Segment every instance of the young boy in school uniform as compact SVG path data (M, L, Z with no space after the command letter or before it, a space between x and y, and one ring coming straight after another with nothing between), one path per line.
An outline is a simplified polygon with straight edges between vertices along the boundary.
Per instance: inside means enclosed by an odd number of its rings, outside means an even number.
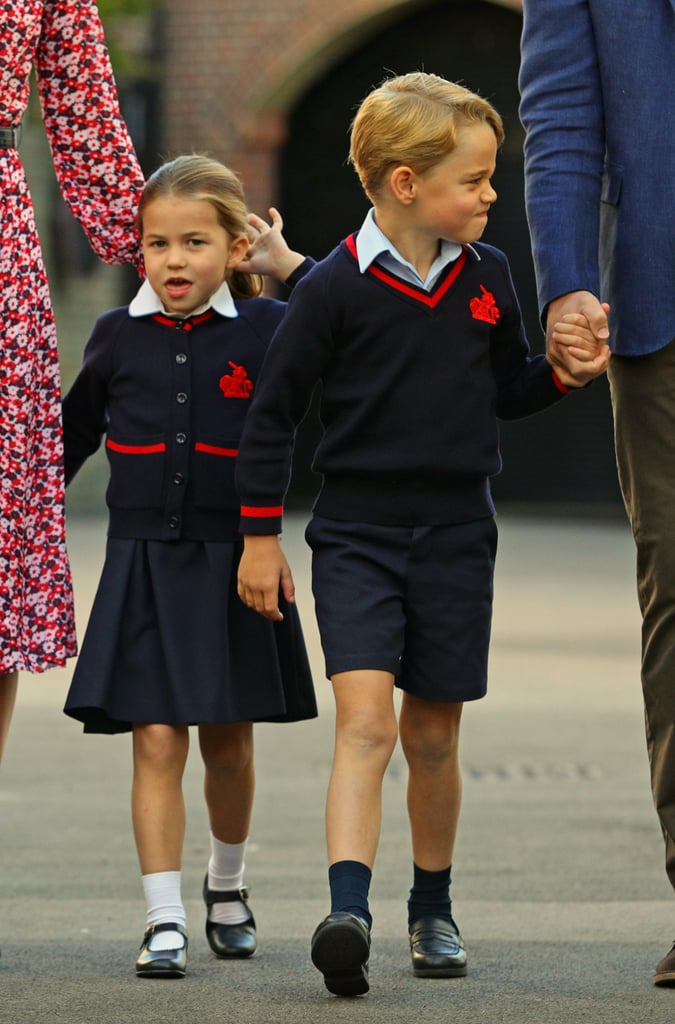
M595 346L580 317L559 325L559 333L578 336L578 348L562 347L567 367L554 372L544 356L530 356L506 256L480 242L496 194L491 182L503 130L498 112L484 99L438 76L417 72L387 80L364 99L352 125L350 159L373 206L359 232L348 237L296 287L282 325L269 350L240 445L237 473L245 548L238 573L241 600L272 620L280 619L278 594L293 600L293 579L278 540L296 430L320 381L323 434L312 465L324 478L306 535L313 552L313 590L326 667L336 701L336 741L326 812L331 912L313 933L311 956L329 991L341 996L367 993L371 922L368 893L380 832L382 779L399 736L409 771L407 802L412 836L413 882L408 901L408 925L413 971L418 977L452 977L467 973L467 952L452 914L449 886L461 797L458 744L463 703L485 695L497 532L488 479L500 470L497 422L541 411L606 369L608 349ZM403 691L398 722L393 697L394 684Z

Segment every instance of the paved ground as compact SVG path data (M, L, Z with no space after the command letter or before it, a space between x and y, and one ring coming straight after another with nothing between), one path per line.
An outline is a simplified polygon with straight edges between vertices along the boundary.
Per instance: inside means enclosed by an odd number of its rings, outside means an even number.
M372 892L375 921L370 995L360 1000L338 1000L328 994L308 958L309 935L327 909L323 838L323 804L332 746L332 709L313 624L301 519L291 519L285 545L294 567L320 695L321 717L314 723L257 729L258 795L247 871L260 933L260 952L249 962L225 964L211 957L204 939L200 887L208 854L197 750L190 757L185 787L189 813L183 885L191 936L189 974L184 981L140 981L132 969L145 916L129 820L130 753L128 737L85 737L61 712L69 672L23 679L14 727L0 781L0 1021L9 1024L49 1021L58 1024L310 1022L465 1022L469 1024L596 1024L673 1023L675 992L652 987L652 968L675 936L675 907L665 876L661 840L649 793L638 677L639 620L634 594L632 541L623 522L500 519L500 547L489 697L466 708L463 741L465 796L454 874L455 910L471 953L468 978L444 981L416 980L410 974L405 934L405 898L410 881L404 766L397 750L385 783L385 821ZM98 579L104 528L100 522L74 520L69 531L81 629Z

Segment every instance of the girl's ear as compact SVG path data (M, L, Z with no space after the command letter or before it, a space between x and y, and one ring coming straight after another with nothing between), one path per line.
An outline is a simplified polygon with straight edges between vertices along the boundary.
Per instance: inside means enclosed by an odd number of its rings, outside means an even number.
M230 245L227 266L229 270L234 269L246 257L250 243L246 235L242 235L233 240Z
M391 172L389 178L389 184L392 192L396 200L405 205L409 205L414 201L415 195L415 187L417 179L416 173L408 165L397 165Z

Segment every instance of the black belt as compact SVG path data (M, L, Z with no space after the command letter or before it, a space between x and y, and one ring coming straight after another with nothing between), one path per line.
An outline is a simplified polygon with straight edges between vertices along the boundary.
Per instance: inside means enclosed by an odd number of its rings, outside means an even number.
M14 149L18 148L22 134L22 124L16 127L0 125L0 149Z

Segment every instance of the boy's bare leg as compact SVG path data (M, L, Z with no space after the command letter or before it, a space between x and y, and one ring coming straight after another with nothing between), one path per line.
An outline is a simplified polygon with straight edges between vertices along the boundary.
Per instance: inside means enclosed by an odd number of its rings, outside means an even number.
M16 699L18 679L18 672L14 671L0 675L0 761L1 763L11 722Z
M380 833L382 780L396 743L398 731L393 699L393 677L389 672L360 670L336 674L332 679L336 705L335 751L326 804L326 828L329 865L345 860L358 861L373 869Z
M327 989L336 995L353 996L365 994L369 990L368 967L370 948L370 913L368 907L368 890L380 834L382 780L397 740L398 729L393 700L393 675L380 671L361 670L336 674L332 679L336 703L335 749L326 807L326 827L332 911L314 932L311 950L312 961L321 972Z
M461 802L462 787L459 760L459 734L462 705L425 701L405 693L400 718L400 733L402 745L409 768L408 809L411 826L414 864L414 881L408 904L408 924L413 972L418 977L453 977L467 974L467 957L462 940L451 913L450 886L451 867Z
M452 862L462 795L462 783L459 759L459 738L462 704L427 701L404 693L400 718L401 745L409 767L409 777L407 798L412 837L413 857L418 866L429 871L446 869Z

